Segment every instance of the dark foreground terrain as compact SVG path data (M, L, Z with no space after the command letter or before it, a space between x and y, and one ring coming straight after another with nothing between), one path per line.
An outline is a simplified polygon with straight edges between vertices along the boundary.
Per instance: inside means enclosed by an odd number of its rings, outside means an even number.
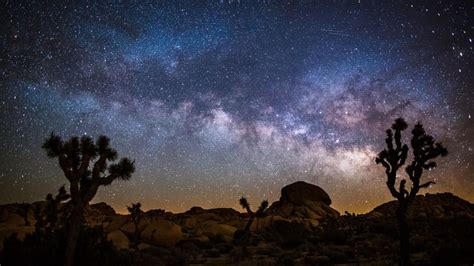
M76 261L78 265L186 265L190 264L213 265L231 264L238 265L330 265L337 264L354 265L358 264L393 265L397 263L398 249L398 231L395 217L396 202L386 203L363 215L341 214L330 207L331 199L321 188L302 182L297 182L282 189L282 195L279 201L273 203L261 218L255 219L250 229L251 234L243 241L234 239L235 232L244 228L248 220L248 215L229 208L205 209L195 207L184 213L174 214L160 210L151 210L144 213L136 229L130 216L117 214L111 207L104 203L90 205L86 213L86 225L78 246ZM411 262L416 265L473 265L474 258L474 205L449 193L418 196L408 214L411 231ZM44 225L38 211L47 208L45 201L31 204L11 204L0 206L0 231L1 265L61 265L65 247L65 234L60 217L66 205L62 204L58 210L57 225Z

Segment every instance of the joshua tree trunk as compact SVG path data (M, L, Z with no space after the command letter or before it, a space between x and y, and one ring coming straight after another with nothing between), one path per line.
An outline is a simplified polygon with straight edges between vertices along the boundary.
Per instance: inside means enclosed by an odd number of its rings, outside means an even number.
M73 266L74 264L75 252L82 225L83 218L83 214L84 206L74 206L73 211L71 215L68 229L67 242L65 255L64 266Z
M409 229L407 221L406 212L407 209L403 202L399 202L400 205L397 211L397 217L399 226L400 234L400 252L399 265L401 266L405 266L409 265Z
M134 234L134 238L132 244L134 248L138 247L140 235L139 230L139 225L138 223L134 223L135 229Z
M255 215L251 215L249 218L249 219L244 230L245 231L250 231L250 229L255 217L253 216Z

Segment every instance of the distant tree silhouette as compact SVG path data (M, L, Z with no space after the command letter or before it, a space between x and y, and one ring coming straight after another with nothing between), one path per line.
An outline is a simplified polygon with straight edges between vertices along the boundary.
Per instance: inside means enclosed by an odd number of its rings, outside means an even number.
M263 217L265 214L266 209L267 209L269 204L267 200L262 201L257 211L255 212L254 212L250 209L250 205L245 197L241 197L239 201L239 203L242 207L242 208L246 210L249 215L249 219L244 229L242 230L237 230L234 234L234 242L237 244L244 244L249 241L250 237L250 229L252 224L255 219L256 218Z
M386 184L392 196L398 200L397 218L400 231L400 256L399 265L409 265L409 229L407 221L407 209L421 188L426 188L436 183L432 181L420 184L420 180L424 170L430 170L436 168L437 165L434 159L440 156L446 156L448 153L447 149L440 143L435 141L433 136L427 134L421 123L417 123L412 131L411 147L413 151L413 160L410 164L406 166L405 170L413 185L409 192L406 188L406 179L401 179L398 190L395 188L398 169L404 165L407 158L409 147L405 144L402 145L401 138L401 132L407 128L407 123L401 118L397 118L391 128L386 131L387 136L386 141L387 147L379 153L376 159L376 164L382 164L385 169L387 180Z
M255 218L259 218L264 216L264 213L266 209L267 209L269 204L267 200L262 201L257 211L258 212L254 212L250 209L250 205L245 197L242 197L239 201L240 205L246 210L249 215L249 219L244 229L245 231L249 231L253 222Z
M46 196L46 205L44 209L41 208L41 206L37 206L35 213L36 223L35 228L38 232L38 230L44 230L51 231L55 230L59 219L59 214L58 210L61 203L68 200L70 196L66 191L65 187L62 185L58 191L58 193L54 198L51 193Z
M52 133L50 137L46 140L42 147L50 158L58 158L58 162L66 178L70 184L70 195L71 199L68 204L71 210L68 220L68 225L67 243L65 255L65 265L69 266L74 264L74 256L83 221L83 214L85 208L97 193L99 187L109 185L116 179L129 180L132 174L135 170L134 163L127 158L122 158L119 162L108 165L108 161L115 161L117 157L117 152L110 147L110 141L108 137L104 136L100 136L94 145L93 139L87 136L80 137L71 137L68 141L64 142L60 137Z
M140 238L139 231L139 224L141 219L143 215L143 211L141 209L141 203L137 202L139 203L132 203L132 205L131 206L127 206L127 209L131 216L132 222L133 222L135 227L134 236L134 244L135 246L138 245L139 239Z

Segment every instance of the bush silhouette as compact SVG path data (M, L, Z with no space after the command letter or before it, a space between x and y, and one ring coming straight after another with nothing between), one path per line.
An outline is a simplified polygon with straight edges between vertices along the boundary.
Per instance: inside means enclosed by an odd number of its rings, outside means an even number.
M46 140L42 147L47 153L48 157L58 159L58 163L70 185L69 192L71 199L68 203L70 212L67 225L68 230L64 264L67 266L73 265L75 257L74 254L82 226L84 209L97 193L99 187L109 185L115 180L129 180L132 174L135 170L134 163L127 158L123 158L117 163L107 164L116 160L117 156L117 152L111 147L109 138L105 136L100 136L97 140L95 144L89 136L77 137L71 137L68 141L64 141L58 136L52 133L50 137Z
M408 145L401 143L401 132L407 128L407 123L401 118L397 118L391 128L386 130L387 137L386 142L387 147L379 153L376 159L376 164L381 164L385 168L385 172L387 176L387 186L392 196L398 200L397 218L400 231L400 256L399 265L409 265L409 229L407 221L407 209L410 205L421 188L426 188L435 183L432 180L420 185L420 180L424 170L430 170L436 168L437 165L434 159L440 156L446 156L448 152L446 148L440 143L435 141L433 136L427 134L421 123L417 123L412 131L411 147L413 151L413 159L411 163L406 166L405 170L411 181L412 186L409 192L406 188L406 179L401 179L398 190L395 186L398 169L404 165L409 151Z

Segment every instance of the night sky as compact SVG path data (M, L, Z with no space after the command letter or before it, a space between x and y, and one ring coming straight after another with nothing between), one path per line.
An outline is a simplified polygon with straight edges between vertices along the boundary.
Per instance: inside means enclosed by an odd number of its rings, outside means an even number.
M67 183L55 160L48 159L41 145L52 131L66 138L75 135L108 135L119 154L136 160L137 171L129 182L116 181L110 186L101 188L93 202L105 201L122 213L131 202L140 201L145 209L159 208L177 212L186 210L193 206L238 208L238 198L245 194L253 205L264 199L277 200L284 185L301 179L321 186L333 199L333 207L340 211L365 212L390 199L383 168L375 163L375 156L384 146L384 132L398 116L404 117L411 127L419 120L451 153L440 161L437 169L424 175L422 180L435 180L437 184L423 192L448 191L474 202L474 117L473 29L474 5L472 1L332 1L160 1L152 4L115 2L107 4L47 4L7 1L1 15L0 92L0 203L38 201Z

